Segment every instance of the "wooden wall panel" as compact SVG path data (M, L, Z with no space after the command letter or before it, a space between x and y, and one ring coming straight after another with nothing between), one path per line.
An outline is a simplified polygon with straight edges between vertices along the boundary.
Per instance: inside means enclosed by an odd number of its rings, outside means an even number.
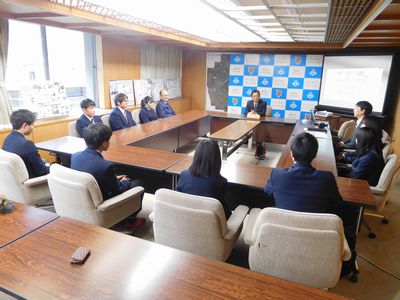
M111 108L109 89L109 81L112 80L140 79L140 44L136 43L133 39L120 39L107 37L103 37L102 40L103 64L104 96L106 108Z
M192 99L192 104L191 108L195 110L205 110L206 86L206 50L199 50L183 49L182 58L182 94L185 98L187 97Z

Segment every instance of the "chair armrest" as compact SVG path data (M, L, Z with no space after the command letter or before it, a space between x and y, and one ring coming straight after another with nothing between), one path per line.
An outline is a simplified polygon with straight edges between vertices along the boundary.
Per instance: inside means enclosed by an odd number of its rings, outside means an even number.
M227 221L227 227L228 231L223 238L229 240L233 238L237 232L241 227L246 216L249 210L248 206L243 205L239 205L233 212L232 214Z
M256 220L261 211L261 209L259 208L254 208L250 210L250 211L244 236L244 240L247 245L253 245L252 236L253 231L255 223Z
M29 179L22 183L26 186L29 187L31 187L39 185L46 183L47 183L47 175L42 175L44 176L41 176Z
M352 153L356 152L356 150L354 149L346 149L346 148L342 150L343 152Z
M345 261L349 261L352 255L351 251L348 244L347 240L343 235L344 243L344 250L342 260Z
M352 166L351 164L341 163L337 163L337 168L343 169L347 169L352 167Z
M370 186L370 188L373 193L373 194L382 195L385 193L385 190L381 188L377 187Z
M154 212L151 212L149 215L149 219L153 222L154 222Z
M138 186L128 190L123 193L109 199L108 199L98 206L97 209L100 211L106 211L111 209L127 201L129 201L133 198L139 196L144 193L144 188L140 186Z

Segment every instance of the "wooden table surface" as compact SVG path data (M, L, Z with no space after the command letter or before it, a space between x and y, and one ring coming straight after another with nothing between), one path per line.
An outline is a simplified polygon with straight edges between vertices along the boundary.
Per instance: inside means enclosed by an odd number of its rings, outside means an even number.
M36 147L41 150L49 151L50 148L55 153L71 155L79 151L82 151L87 147L83 138L81 138L70 136L64 136L62 137L37 143L35 143Z
M60 218L0 250L0 284L16 294L29 299L208 299L212 298L277 299L347 299L342 296L255 272L232 265L201 257L99 227L66 218ZM79 245L91 249L91 254L84 265L70 265L69 260L73 252Z
M30 206L15 202L14 203L14 209L6 214L0 214L0 248L1 248L14 241L22 237L52 221L60 217L57 214L40 209L35 208Z
M225 127L214 133L209 136L211 139L227 141L236 141L247 134L252 130L260 123L259 121L249 120L238 120L233 123Z

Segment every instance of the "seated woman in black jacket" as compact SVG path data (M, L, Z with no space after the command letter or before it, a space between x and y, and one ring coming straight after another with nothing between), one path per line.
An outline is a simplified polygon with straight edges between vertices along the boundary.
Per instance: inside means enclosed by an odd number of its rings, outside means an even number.
M349 163L352 163L352 168L345 170L340 170L338 175L359 179L367 180L370 186L374 186L378 183L380 175L384 166L384 161L382 155L382 148L377 143L376 135L374 129L367 127L362 127L356 134L356 150L355 155L346 156L344 160Z
M155 103L153 98L149 96L146 96L141 102L141 109L139 113L139 117L140 121L141 124L156 120L158 119L158 117L154 109L154 105Z
M220 175L221 165L221 156L219 147L216 141L208 139L207 140L203 140L197 145L192 163L188 170L183 171L180 176L177 186L178 191L190 194L215 198L220 201L224 209L227 218L231 215L231 211L225 199L225 193L227 185L227 179Z

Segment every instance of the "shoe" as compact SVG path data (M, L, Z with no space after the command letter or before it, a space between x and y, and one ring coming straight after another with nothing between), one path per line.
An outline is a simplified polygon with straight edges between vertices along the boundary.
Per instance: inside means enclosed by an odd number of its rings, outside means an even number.
M142 226L146 223L146 219L144 218L134 218L136 219L132 221L134 222L126 222L125 226L125 230L132 231Z
M254 157L258 160L265 160L266 158L266 156L265 155L259 155L261 156L256 156Z

